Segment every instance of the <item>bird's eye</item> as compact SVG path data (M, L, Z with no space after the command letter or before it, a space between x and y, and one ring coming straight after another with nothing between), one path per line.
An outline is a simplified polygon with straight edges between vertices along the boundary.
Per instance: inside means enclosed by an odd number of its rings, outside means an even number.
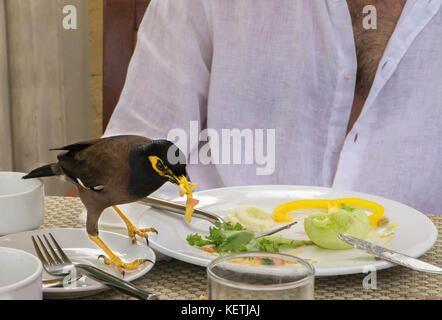
M156 165L158 170L163 171L165 170L164 166L159 160Z

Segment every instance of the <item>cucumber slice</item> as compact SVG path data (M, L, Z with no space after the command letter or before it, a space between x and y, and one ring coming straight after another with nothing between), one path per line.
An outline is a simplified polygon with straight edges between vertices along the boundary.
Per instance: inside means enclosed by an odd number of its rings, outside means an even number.
M252 231L257 232L261 232L269 230L275 227L277 224L273 219L271 214L255 206L245 205L236 208L230 212L227 216L228 221L234 224L239 223L246 229Z
M366 237L370 229L370 221L367 215L360 209L353 208L350 210L341 209L333 213L329 213L317 212L312 214L304 220L304 229L311 241L313 241L317 246L328 249L340 250L353 248L354 247L342 241L338 237L338 233L343 233L362 239Z

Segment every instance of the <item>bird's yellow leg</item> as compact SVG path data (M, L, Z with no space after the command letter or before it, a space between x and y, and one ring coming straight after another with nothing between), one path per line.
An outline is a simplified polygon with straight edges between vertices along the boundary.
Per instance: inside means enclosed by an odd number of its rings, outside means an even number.
M123 220L124 221L126 225L128 230L128 234L132 241L132 243L136 243L136 235L138 235L145 238L148 244L148 236L147 232L153 232L158 233L156 229L152 228L149 228L139 229L133 225L133 224L122 212L117 206L113 206L113 208Z
M104 252L108 257L103 256L102 254L99 258L103 258L103 259L106 264L114 266L118 268L118 270L124 274L124 270L131 270L135 269L145 262L147 261L151 262L153 262L147 259L139 259L132 261L134 262L126 263L124 262L111 251L106 245L99 237L98 235L96 236L89 235L89 238L97 244Z

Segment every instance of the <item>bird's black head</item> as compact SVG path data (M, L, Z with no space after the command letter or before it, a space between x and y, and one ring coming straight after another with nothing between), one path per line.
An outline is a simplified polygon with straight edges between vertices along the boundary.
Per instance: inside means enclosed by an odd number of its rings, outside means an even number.
M180 178L187 175L186 168L186 159L184 155L175 144L167 140L155 140L145 146L145 154L154 171L160 176L173 183L179 184Z
M137 146L131 151L130 158L130 164L132 173L131 182L132 191L141 196L146 196L160 187L168 181L178 185L183 184L188 187L186 167L186 158L176 145L169 141L165 140L155 140L146 144Z

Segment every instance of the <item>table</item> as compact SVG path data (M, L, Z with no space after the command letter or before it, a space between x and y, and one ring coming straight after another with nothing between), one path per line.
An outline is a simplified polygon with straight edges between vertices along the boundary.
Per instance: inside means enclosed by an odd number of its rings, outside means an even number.
M321 277L315 279L315 299L442 299L442 275L437 275L418 272L398 266L377 272L377 289L363 289L363 279L368 275L364 274L357 274L333 277ZM168 257L157 262L151 271L141 278L132 282L141 288L158 294L160 299L197 299L202 295L206 295L206 272L205 268L176 260ZM79 228L85 228L84 224L79 221L78 216L85 209L79 198L63 197L45 197L45 224L40 228L58 228L62 227ZM437 242L431 250L420 258L425 261L439 266L442 252L442 243L440 235ZM133 299L112 289L87 298L95 300L124 299ZM442 224L442 215L427 215L437 226L440 234Z

